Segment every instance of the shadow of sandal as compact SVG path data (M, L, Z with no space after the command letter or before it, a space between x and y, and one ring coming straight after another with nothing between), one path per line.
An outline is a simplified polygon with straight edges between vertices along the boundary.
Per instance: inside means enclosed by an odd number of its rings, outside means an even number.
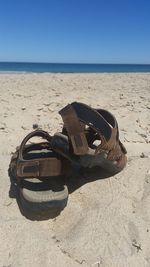
M68 180L66 177L65 184L66 184L68 188L69 194L73 193L73 192L81 187L86 184L89 183L96 181L96 180L105 179L113 176L114 174L113 175L109 172L105 170L100 167L86 168L81 168L77 166L75 166L73 172L72 176L70 176Z
M9 168L8 173L10 178L10 182L9 197L11 198L15 198L17 202L19 208L22 215L26 217L27 219L40 221L45 220L52 219L58 216L65 207L67 205L68 197L68 190L66 186L64 186L64 182L62 177L55 177L50 179L50 181L44 181L44 182L39 180L39 182L33 183L29 180L25 180L23 183L23 188L24 192L22 194L22 189L16 178L12 174ZM54 198L46 202L41 196L42 201L40 203L36 201L36 195L34 196L34 192L40 192L40 188L42 193L44 190L44 186L46 191L48 192L49 188L51 189L51 196ZM57 197L57 201L54 197L56 193ZM27 195L25 195L26 193L27 191ZM59 197L58 199L58 195L59 193ZM45 193L44 196L45 198ZM31 195L31 200L30 198Z
M36 220L40 221L44 220L53 219L58 216L65 207L66 207L68 198L65 198L65 200L57 205L56 202L51 205L46 205L46 203L41 203L41 205L35 205L35 203L32 204L22 197L22 194L20 194L20 186L18 186L18 183L16 178L11 174L10 170L9 169L10 184L9 197L12 198L16 198L18 206L22 215L31 220ZM105 170L99 167L95 167L90 169L88 168L80 168L79 166L75 165L73 166L72 167L72 173L69 177L63 178L65 177L58 177L50 178L48 181L48 178L45 185L47 189L48 184L52 189L52 183L53 185L53 189L55 192L62 191L64 184L65 184L68 189L69 194L71 194L76 190L83 186L84 184L93 182L100 179L105 179L113 176L111 174ZM31 194L33 194L33 190L37 190L34 183L31 187L30 181L24 181L24 187L26 183L26 189L31 188L32 188ZM43 191L43 187L42 185L42 189Z

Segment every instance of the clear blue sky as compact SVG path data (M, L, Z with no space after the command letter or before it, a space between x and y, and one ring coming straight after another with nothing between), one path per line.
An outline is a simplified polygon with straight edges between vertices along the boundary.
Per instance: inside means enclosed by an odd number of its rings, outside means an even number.
M150 0L0 0L0 61L20 61L43 62L55 62L112 63L150 63Z

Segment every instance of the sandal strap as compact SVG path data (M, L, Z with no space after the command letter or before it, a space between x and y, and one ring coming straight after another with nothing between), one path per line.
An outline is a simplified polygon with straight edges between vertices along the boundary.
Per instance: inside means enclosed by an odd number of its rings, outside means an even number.
M42 130L37 130L28 134L23 140L19 148L18 149L18 155L16 169L17 178L37 178L52 177L67 174L69 165L67 160L61 156L60 156L59 160L57 156L57 155L53 150L50 143L52 138L48 133ZM50 157L33 159L26 160L23 156L25 152L29 152L35 150L40 150L44 149L45 148L51 151L52 153ZM31 138L36 136L41 137L49 142L43 142L38 144L34 144L26 145L27 141Z
M94 129L95 131L105 137L106 141L108 141L111 137L112 131L111 127L107 121L101 114L97 112L97 110L92 108L85 104L77 102L74 102L71 104L77 114L77 115L82 122L87 125Z
M50 177L59 176L64 174L64 171L62 171L67 169L64 167L65 162L63 162L54 157L55 158L41 158L34 160L29 160L19 161L17 165L17 177L22 178L39 178Z
M50 142L52 138L46 131L40 130L36 130L32 132L27 135L23 140L19 148L18 155L19 160L23 160L23 152L26 144L29 140L30 139L33 137L41 137L49 142Z
M71 140L74 152L77 155L83 155L87 154L89 149L87 140L85 132L85 125L87 125L91 128L100 136L103 141L103 146L108 143L111 149L113 147L115 143L119 138L118 124L114 116L109 112L105 110L101 109L97 110L90 107L84 104L77 102L73 102L72 104L68 105L59 112L62 117L64 124L65 127Z
M74 153L77 155L80 154L78 155L86 154L88 151L88 145L86 137L84 131L84 127L79 118L73 106L69 104L58 113L62 116L63 121L67 131L72 143L74 149Z

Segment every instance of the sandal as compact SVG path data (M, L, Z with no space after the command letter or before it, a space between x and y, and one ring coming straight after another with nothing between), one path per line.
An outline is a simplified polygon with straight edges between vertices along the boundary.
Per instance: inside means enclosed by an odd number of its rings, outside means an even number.
M126 154L127 152L124 146L119 139L119 133L118 124L115 117L111 113L106 110L102 109L94 109L84 104L76 102L72 102L74 103L68 105L59 112L62 117L64 123L64 127L62 133L56 134L54 136L54 140L52 137L52 147L56 149L60 153L63 155L67 155L68 159L79 163L83 167L91 168L95 166L99 166L113 174L120 172L124 168L126 164L127 160ZM100 143L97 146L96 142Z
M69 175L70 169L70 164L68 160L57 153L52 149L51 145L51 141L52 137L46 132L42 130L37 130L28 134L23 140L20 146L16 150L16 151L12 157L10 164L10 173L16 180L18 190L21 203L24 206L28 209L33 210L38 212L49 209L62 210L66 206L68 197L68 191L67 187L64 183L65 176ZM35 144L26 144L31 138L36 136L37 137L41 137L47 141Z

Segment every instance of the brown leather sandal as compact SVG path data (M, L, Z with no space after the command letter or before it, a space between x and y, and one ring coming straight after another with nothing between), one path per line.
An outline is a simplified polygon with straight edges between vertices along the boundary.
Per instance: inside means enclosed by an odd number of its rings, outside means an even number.
M36 131L29 133L24 139L12 157L10 165L10 173L16 180L19 191L19 195L22 203L26 208L31 209L38 212L38 214L41 210L54 209L62 209L66 206L68 197L68 191L67 187L64 183L64 179L69 173L70 169L70 165L69 161L54 151L51 146L51 136L47 132L40 130L36 130ZM36 136L41 137L48 142L44 142L35 144L26 144L31 138Z
M118 124L115 118L111 113L106 110L100 109L96 110L84 104L76 102L72 102L74 103L68 105L59 112L62 117L64 124L64 128L62 134L56 134L52 142L52 146L58 151L63 154L68 153L68 158L77 161L81 166L91 168L95 166L99 166L114 174L119 172L125 167L127 159L125 154L127 153L125 148L119 139L119 133ZM66 153L66 143L67 145L66 134L68 139L69 147L68 151ZM95 141L100 142L97 146Z

